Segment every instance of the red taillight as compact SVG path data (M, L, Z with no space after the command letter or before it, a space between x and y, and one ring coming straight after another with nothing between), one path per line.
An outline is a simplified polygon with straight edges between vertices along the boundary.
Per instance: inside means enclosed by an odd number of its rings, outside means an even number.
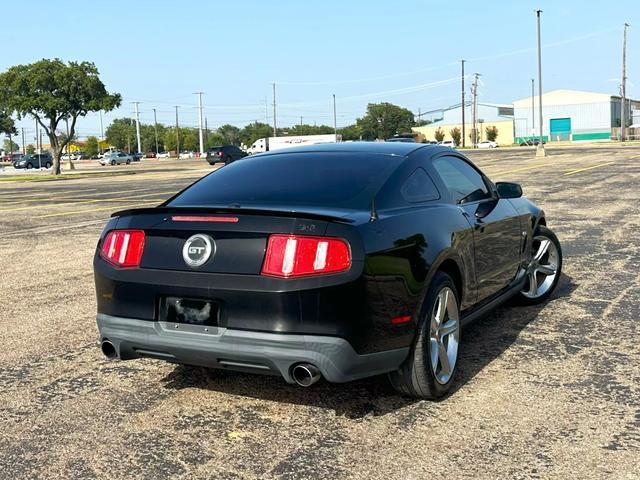
M329 237L317 237L290 235L276 235L269 236L265 258L261 274L286 278L302 276L335 273L348 270L351 265L351 254L349 245L345 240Z
M101 248L100 254L103 259L117 267L129 268L139 266L144 248L145 233L140 230L113 230L108 233L105 238Z

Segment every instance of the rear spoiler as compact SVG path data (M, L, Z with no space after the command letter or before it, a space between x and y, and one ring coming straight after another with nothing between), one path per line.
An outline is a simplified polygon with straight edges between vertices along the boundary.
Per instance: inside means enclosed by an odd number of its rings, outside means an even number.
M311 212L313 211L282 210L266 208L265 209L221 207L151 207L128 209L115 212L111 214L111 218L136 215L180 214L191 213L206 214L229 213L249 215L260 215L301 218L339 222L348 223L352 223L356 220L347 217L354 211L346 210L336 210L334 214Z

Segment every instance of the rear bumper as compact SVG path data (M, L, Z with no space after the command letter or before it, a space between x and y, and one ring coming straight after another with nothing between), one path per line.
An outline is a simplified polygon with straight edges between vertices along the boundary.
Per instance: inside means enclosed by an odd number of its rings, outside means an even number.
M409 347L367 354L358 355L349 343L342 338L316 335L299 335L237 330L220 327L206 327L171 323L127 318L98 314L97 321L101 340L107 339L112 342L120 360L148 357L162 359L170 362L276 375L280 375L289 383L293 383L290 372L293 365L300 363L310 363L319 368L323 376L330 382L341 383L396 370L408 355Z

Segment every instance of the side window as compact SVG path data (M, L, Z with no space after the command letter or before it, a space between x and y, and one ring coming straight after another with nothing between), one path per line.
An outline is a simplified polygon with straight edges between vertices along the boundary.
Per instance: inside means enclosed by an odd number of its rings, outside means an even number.
M433 165L445 185L452 195L455 201L461 203L465 203L477 201L490 197L488 188L479 172L469 164L459 158L450 156L443 156L433 160Z
M440 195L435 185L427 173L421 168L417 168L404 183L401 188L401 195L409 202L422 202L440 199Z

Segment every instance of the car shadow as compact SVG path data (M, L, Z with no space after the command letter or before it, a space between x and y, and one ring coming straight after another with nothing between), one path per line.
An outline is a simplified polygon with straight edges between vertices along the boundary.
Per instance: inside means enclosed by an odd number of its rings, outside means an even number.
M540 317L541 311L545 308L553 308L552 304L560 298L569 296L578 286L571 277L562 273L555 290L549 299L543 304L532 306L519 306L515 300L511 300L489 314L472 323L463 329L456 375L457 379L449 392L448 396L454 395L458 390L462 388L490 363L502 354L517 341L520 334L526 327Z
M308 389L288 384L280 377L252 374L182 365L178 365L162 379L166 389L198 388L238 396L269 401L316 407L335 411L335 415L353 419L360 419L369 415L382 416L419 402L419 400L401 396L395 392L384 375L343 384L332 384L322 380ZM463 333L456 381L447 397L454 394L477 375L483 368L509 348L517 339L521 331L530 323L536 319L545 305L526 307L518 307L508 304L465 328ZM556 289L549 302L569 295L577 287L570 277L563 274Z

